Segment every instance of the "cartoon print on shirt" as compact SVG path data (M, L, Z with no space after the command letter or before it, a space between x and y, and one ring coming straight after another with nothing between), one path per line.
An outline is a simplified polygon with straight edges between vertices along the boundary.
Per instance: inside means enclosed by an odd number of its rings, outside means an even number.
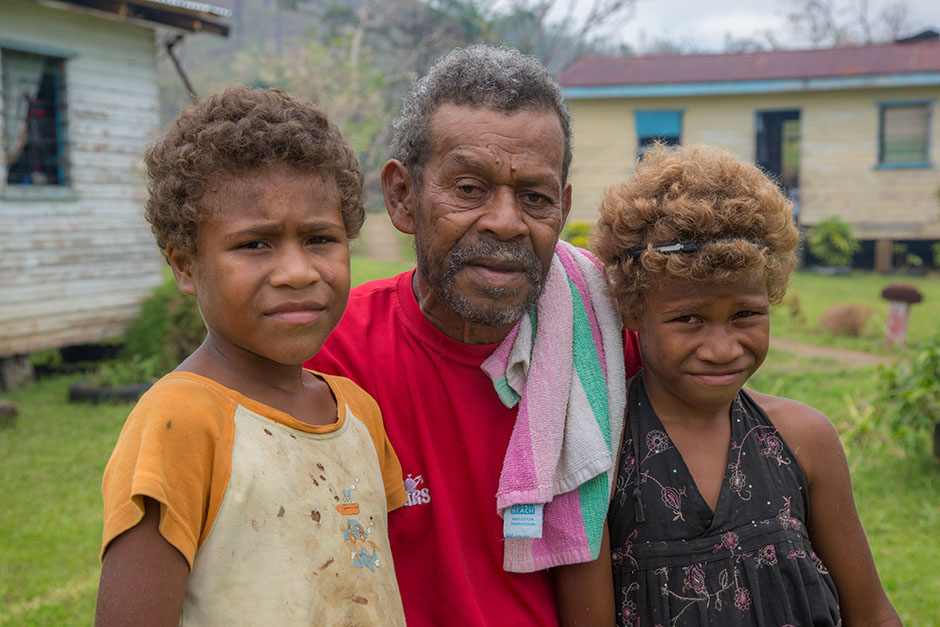
M343 531L343 537L344 541L356 545L362 545L361 549L357 551L351 551L350 555L354 568L369 568L373 573L380 565L380 561L377 554L374 543L369 542L369 547L365 546L367 540L373 531L374 525L374 519L370 516L368 526L364 527L357 519L348 519L345 527ZM373 549L371 555L369 553L369 548Z
M342 489L342 502L334 506L337 511L343 515L359 515L359 503L354 501L354 498L352 494L360 480L356 478L354 483L347 489ZM330 490L333 491L332 485L330 485Z
M353 566L356 568L369 568L373 573L380 566L380 562L375 550L373 550L371 556L368 554L367 549L363 548L359 553L353 552L352 554Z
M373 542L369 542L368 549L365 545L374 528L374 518L370 516L366 527L357 519L347 519L345 525L340 528L344 542L362 546L361 550L350 553L352 563L355 568L367 568L373 572L381 565ZM334 509L342 516L360 515L360 505L354 495L360 481L357 476L348 487L338 492L331 481L326 476L326 470L323 465L318 463L317 468L319 473L311 474L311 478L316 486L325 483L334 501ZM320 518L319 512L312 512L315 522L319 522Z
M357 519L350 519L347 524L343 534L346 541L354 542L364 542L371 533L374 526L374 521L370 518L368 529L364 528Z

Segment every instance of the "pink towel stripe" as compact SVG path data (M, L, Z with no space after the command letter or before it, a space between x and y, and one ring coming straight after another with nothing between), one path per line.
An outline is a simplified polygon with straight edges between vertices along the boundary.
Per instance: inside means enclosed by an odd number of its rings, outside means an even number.
M587 284L580 269L568 250L561 246L556 246L556 254L564 267L568 278L575 286L584 304L591 303ZM599 325L594 308L586 305L585 310L590 324L593 340L603 374L607 375L603 342ZM597 264L596 260L591 256L592 261Z
M558 547L567 547L577 552L577 562L591 561L592 557L582 514L578 489L557 496L545 507L553 512L544 516L546 524L543 528L543 538L533 540L531 551L534 562L533 566L537 570L553 566L553 560L557 559Z
M520 329L520 325L513 325L513 327L502 342L494 351L489 359L498 359L499 363L503 366L503 371L505 371L505 364L507 364L515 341ZM491 377L496 378L493 374L491 374Z

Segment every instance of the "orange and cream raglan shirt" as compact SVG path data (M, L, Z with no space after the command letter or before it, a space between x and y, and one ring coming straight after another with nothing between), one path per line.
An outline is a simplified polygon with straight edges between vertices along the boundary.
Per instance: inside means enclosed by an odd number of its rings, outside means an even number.
M266 624L361 624L404 625L402 607L388 540L387 512L404 504L406 497L398 460L386 436L378 406L368 394L346 377L319 375L329 385L337 401L338 419L333 425L311 426L198 375L179 371L162 377L141 399L125 423L103 478L104 518L102 557L112 539L141 522L144 496L161 503L160 532L187 560L190 567L181 625Z

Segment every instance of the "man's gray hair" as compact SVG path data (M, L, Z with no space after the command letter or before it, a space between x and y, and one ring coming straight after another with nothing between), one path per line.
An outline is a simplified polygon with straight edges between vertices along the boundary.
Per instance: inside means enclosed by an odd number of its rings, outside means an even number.
M572 156L571 139L571 116L560 87L545 67L536 59L511 48L482 44L477 44L464 48L458 48L439 58L402 98L401 113L393 124L392 156L406 167L416 183L420 186L422 171L432 151L430 125L433 114L444 102L475 108L483 108L510 114L523 110L539 110L554 111L559 116L564 138L562 181L566 182Z

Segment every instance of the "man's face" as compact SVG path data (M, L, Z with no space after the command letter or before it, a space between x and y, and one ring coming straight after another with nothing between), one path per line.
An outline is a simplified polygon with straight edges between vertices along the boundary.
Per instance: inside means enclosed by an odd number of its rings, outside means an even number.
M424 169L420 187L415 190L413 213L418 270L416 291L425 315L445 333L468 343L498 342L510 328L537 300L550 265L556 243L570 207L570 189L562 181L564 140L560 122L555 112L525 110L509 115L497 111L443 104L431 118L432 153Z

